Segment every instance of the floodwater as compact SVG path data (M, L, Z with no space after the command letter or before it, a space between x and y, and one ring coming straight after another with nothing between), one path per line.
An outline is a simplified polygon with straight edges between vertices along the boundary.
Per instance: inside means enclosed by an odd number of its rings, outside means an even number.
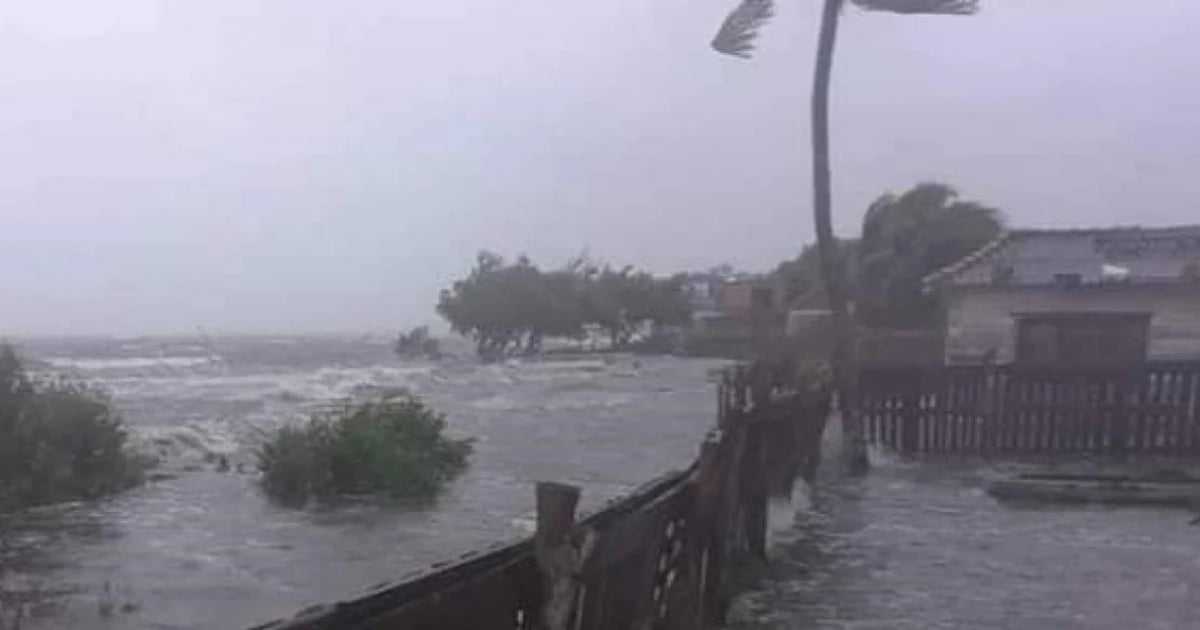
M22 516L15 551L0 559L0 585L10 596L34 596L24 628L239 628L295 612L304 606L354 595L368 587L476 548L531 532L534 481L557 480L583 485L585 508L627 492L655 475L687 464L714 417L711 373L721 362L628 357L482 366L466 357L433 364L400 362L382 338L221 338L208 345L189 340L46 340L24 344L25 353L108 387L129 422L137 447L162 457L165 478L106 502L43 508ZM730 630L851 629L1200 628L1200 526L1188 525L1189 514L1173 510L1062 507L1034 509L996 503L982 491L987 481L1014 468L973 464L908 463L884 460L865 479L845 479L828 472L810 500L774 513L774 561L761 581L737 601ZM478 439L472 466L432 507L358 505L327 512L295 511L270 505L257 489L253 452L264 430L300 418L315 405L347 396L367 396L398 388L412 390L446 412L451 430ZM226 455L233 469L221 473L214 459Z
M762 583L738 600L730 630L852 629L856 630L1003 629L1179 629L1200 627L1200 526L1188 524L1193 515L1176 509L1081 506L1033 507L998 503L983 492L988 480L1024 468L1016 465L950 464L883 461L864 479L834 478L819 487L807 508L799 511L777 538L774 561Z
M500 540L527 535L533 529L533 484L540 479L581 484L584 509L622 494L657 475L688 464L712 421L715 399L709 377L720 362L622 356L483 366L469 357L436 363L405 363L393 357L386 338L219 338L210 344L187 340L43 340L22 344L23 353L106 387L128 422L138 449L159 455L166 478L102 503L42 508L22 517L17 541L22 552L3 559L5 590L35 597L25 628L238 628L291 614L311 604L352 596L373 585ZM307 410L334 399L396 390L411 390L445 413L451 431L477 439L471 467L432 507L360 505L325 512L297 511L272 506L257 489L253 455L265 429L303 418ZM221 473L215 461L224 454L232 469Z

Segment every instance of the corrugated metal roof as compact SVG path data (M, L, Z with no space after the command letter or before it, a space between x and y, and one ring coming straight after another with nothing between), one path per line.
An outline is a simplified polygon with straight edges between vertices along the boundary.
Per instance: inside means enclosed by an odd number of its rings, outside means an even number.
M1180 282L1188 264L1200 265L1200 225L1152 228L1142 227L1118 227L1094 229L1028 229L1005 232L972 254L925 277L923 281L926 290L944 286L1035 286L1052 284L1063 274L1077 275L1080 284L1098 284L1105 280L1101 273L1106 265L1127 271L1124 282L1141 283Z

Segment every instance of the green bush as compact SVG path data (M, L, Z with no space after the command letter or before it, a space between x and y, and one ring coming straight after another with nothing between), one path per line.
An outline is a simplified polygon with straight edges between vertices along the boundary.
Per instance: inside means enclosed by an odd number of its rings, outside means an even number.
M100 498L141 483L145 465L126 449L127 434L107 395L83 384L62 380L35 381L30 379L12 348L0 345L0 510L18 509L25 506L68 500Z
M325 502L342 497L372 496L396 499L429 499L435 496L443 485L465 469L472 447L471 439L453 439L444 435L445 418L414 397L403 395L355 405L347 403L332 411L315 415L303 426L285 426L274 431L257 453L262 486L267 495L285 505L300 507L315 499Z

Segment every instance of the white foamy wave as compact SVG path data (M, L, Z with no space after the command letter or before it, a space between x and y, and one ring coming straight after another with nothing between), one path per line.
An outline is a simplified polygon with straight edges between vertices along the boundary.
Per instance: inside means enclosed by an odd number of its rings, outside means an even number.
M90 359L67 357L50 357L44 360L51 366L58 369L67 369L83 371L100 371L151 370L156 368L179 369L189 368L220 363L221 359L214 357L182 356L167 356L163 357L130 357L118 358Z
M239 441L228 428L214 423L203 423L193 422L182 425L170 426L153 426L137 427L130 436L132 445L136 452L155 458L161 464L169 466L175 465L186 466L209 461L217 457L233 455L239 448Z
M559 396L539 406L543 410L553 412L569 411L602 408L609 409L629 404L633 399L631 395L600 392L573 392L569 394Z
M511 361L505 364L508 368L515 369L523 376L535 376L540 375L544 376L565 375L583 373L601 373L609 369L609 363L600 359L573 359L567 360Z
M433 367L427 366L386 367L381 366L366 368L325 368L310 374L303 381L290 383L286 390L309 400L329 400L370 397L403 392L417 393L421 388L421 383L432 380Z
M516 530L523 534L534 534L536 531L536 514L530 512L510 519L510 525Z
M472 402L471 406L477 409L489 411L503 411L516 410L526 406L522 402L502 394L495 394Z
M241 401L265 401L271 403L297 404L302 402L366 397L402 391L418 393L424 384L434 381L430 368L382 367L372 368L327 368L311 372L234 374L227 371L211 372L187 371L170 374L140 375L121 374L114 376L111 372L90 377L120 398L149 396L179 400Z

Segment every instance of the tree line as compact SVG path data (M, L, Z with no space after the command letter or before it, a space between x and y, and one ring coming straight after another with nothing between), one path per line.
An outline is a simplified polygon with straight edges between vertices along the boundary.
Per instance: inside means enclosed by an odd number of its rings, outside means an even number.
M456 333L473 338L479 356L492 359L512 354L539 352L546 338L582 339L590 328L606 332L614 348L628 345L637 329L647 324L680 325L691 321L691 308L686 290L689 276L683 273L663 278L632 267L617 267L579 257L558 268L542 269L524 255L510 261L492 252L480 252L469 274L441 293L436 309ZM973 252L999 235L1004 225L1001 211L978 202L961 198L955 189L945 184L924 182L900 194L888 193L878 198L866 211L859 237L837 239L831 249L833 266L849 302L853 304L852 318L861 326L898 329L935 328L943 322L944 308L938 297L924 292L921 282L926 275ZM804 248L796 258L782 262L770 274L783 282L787 303L799 308L830 308L819 247L814 244ZM406 356L437 356L436 343L425 329L415 329L398 340L397 351ZM732 268L708 273L722 278L733 274Z
M629 266L619 268L579 257L560 268L543 270L524 255L511 262L494 253L485 251L479 253L469 274L441 293L435 310L450 323L452 331L472 338L481 357L492 359L514 353L537 354L547 338L583 339L590 327L604 331L615 348L627 345L636 331L647 323L659 326L680 325L690 320L691 312L683 274L662 278Z
M939 297L925 293L921 283L925 276L970 254L998 236L1004 226L1002 212L978 202L961 199L953 187L938 183L922 183L899 195L885 193L866 210L860 238L837 239L834 249L834 265L849 298L854 304L854 318L862 326L901 329L938 327L943 321L944 309ZM821 308L828 306L818 249L811 245L803 249L797 258L783 262L772 272L783 281L789 302Z

